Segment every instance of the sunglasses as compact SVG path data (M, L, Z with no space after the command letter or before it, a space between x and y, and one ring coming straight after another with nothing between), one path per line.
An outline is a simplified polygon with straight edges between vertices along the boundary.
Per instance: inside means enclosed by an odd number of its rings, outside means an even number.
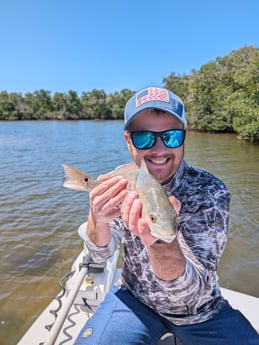
M130 132L131 139L134 146L138 149L143 150L152 148L152 147L156 144L158 136L162 140L163 144L168 148L177 148L183 145L185 138L185 133L186 131L182 129L171 129L164 131L160 132L148 131L136 131Z

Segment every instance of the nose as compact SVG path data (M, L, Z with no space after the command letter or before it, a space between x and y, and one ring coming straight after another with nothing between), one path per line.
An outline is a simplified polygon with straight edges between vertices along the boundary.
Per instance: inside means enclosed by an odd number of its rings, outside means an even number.
M164 145L162 140L161 137L157 137L156 140L156 142L152 149L153 150L157 151L161 151L165 150L166 146Z

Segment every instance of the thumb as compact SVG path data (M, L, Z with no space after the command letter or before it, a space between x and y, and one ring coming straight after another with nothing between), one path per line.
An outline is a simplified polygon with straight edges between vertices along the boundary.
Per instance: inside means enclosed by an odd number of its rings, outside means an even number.
M146 245L149 246L153 244L157 241L157 238L152 235L151 235L149 227L146 221L145 220L140 218L138 222L139 237L140 237L142 242Z

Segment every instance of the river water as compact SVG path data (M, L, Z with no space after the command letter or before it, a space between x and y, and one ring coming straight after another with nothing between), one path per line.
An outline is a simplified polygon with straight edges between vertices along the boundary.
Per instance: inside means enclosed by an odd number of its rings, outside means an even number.
M82 243L77 234L77 227L85 221L88 211L88 193L67 190L62 187L62 164L73 165L95 176L113 169L119 165L129 161L130 157L123 139L123 123L119 121L31 121L26 122L0 122L0 169L1 173L0 186L0 254L1 258L0 275L0 345L15 345L29 326L41 311L59 291L58 280L69 270L74 259L82 248ZM220 282L222 286L259 297L259 215L258 211L259 189L259 145L238 140L234 135L207 134L189 132L186 139L185 154L187 162L197 167L208 170L224 181L232 195L229 241L220 263L219 270Z

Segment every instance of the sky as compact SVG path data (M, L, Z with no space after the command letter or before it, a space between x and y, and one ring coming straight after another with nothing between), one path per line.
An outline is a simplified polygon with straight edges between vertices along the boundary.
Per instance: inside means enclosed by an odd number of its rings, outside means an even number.
M147 86L163 86L163 79L173 73L177 75L190 74L193 69L197 69L210 61L215 61L217 57L223 57L245 46L259 47L259 26L258 22L259 0L158 0L19 0L0 0L0 91L27 93L41 89L48 90L53 94L57 92L66 93L70 90L76 91L80 97L82 92L88 92L94 89L103 90L107 93L119 92L124 88L136 91Z

